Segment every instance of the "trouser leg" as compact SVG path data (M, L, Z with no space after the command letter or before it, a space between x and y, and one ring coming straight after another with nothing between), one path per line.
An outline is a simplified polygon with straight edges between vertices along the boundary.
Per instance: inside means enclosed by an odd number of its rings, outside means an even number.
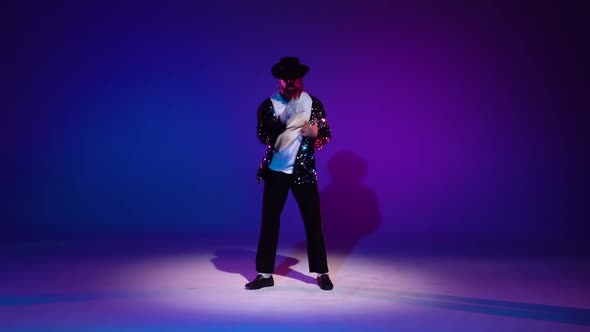
M320 210L320 201L317 183L306 183L304 184L293 184L291 187L304 221L307 241L307 249L309 266L310 272L323 273L327 273L328 271L325 243L323 232L322 222Z
M264 188L262 204L262 216L259 241L256 257L256 271L263 273L272 273L274 269L279 234L280 216L287 198L289 187L289 175L281 172L276 172L269 169L269 173L264 180Z

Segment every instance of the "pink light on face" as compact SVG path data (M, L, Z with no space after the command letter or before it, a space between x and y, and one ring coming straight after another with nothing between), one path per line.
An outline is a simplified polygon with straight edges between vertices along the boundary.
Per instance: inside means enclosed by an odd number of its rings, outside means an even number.
M301 78L297 78L295 79L281 79L279 80L281 93L287 96L292 97L298 97L302 90L303 84L303 79Z

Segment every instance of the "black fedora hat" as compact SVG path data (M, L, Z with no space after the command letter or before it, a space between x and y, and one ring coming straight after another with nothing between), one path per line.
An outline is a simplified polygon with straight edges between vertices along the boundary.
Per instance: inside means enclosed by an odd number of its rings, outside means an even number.
M272 74L275 78L282 79L291 79L302 78L309 70L308 66L300 63L298 57L282 57L279 63L275 64L272 68Z

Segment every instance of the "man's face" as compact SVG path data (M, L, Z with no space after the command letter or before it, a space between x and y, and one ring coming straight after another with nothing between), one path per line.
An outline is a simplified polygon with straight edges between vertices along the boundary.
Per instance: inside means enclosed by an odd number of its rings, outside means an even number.
M295 79L280 79L280 88L281 92L287 96L291 97L296 96L301 93L302 82L302 78L299 78Z

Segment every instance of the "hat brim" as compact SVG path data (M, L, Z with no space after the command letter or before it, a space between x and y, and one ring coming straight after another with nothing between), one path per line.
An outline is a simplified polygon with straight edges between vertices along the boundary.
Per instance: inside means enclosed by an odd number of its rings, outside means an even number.
M300 64L295 67L284 68L279 62L272 67L272 74L275 78L280 79L293 79L302 78L306 75L310 68L306 65Z

